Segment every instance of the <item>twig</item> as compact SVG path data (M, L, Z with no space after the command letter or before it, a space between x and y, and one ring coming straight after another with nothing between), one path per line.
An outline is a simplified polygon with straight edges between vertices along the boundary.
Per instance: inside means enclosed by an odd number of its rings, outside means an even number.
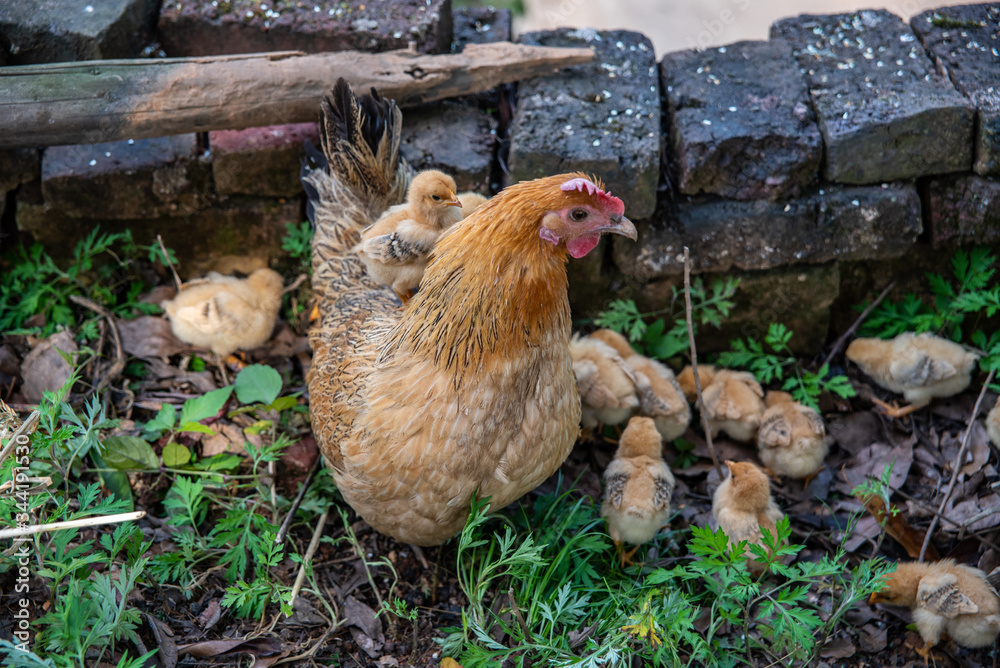
M0 539L13 538L46 532L74 528L78 528L102 525L142 519L146 514L145 510L112 515L85 518L74 520L37 525L29 525L24 527L0 530Z
M823 360L821 367L829 363L833 357L837 354L844 345L848 338L852 336L874 308L883 301L895 285L895 280L892 280L874 301L866 307L850 328L839 337L834 343L830 351Z
M991 370L980 392L969 419L962 441L960 449L952 466L953 471L949 485L939 507L938 512L933 518L925 536L921 549L918 560L922 562L933 533L936 528L939 517L943 512L956 484L969 443L972 429L979 412L989 385L993 379L995 372Z
M316 524L313 535L305 553L291 591L290 603L293 607L301 589L305 579L307 566L311 561L318 547L328 515L329 510L323 512Z
M720 481L724 478L714 446L709 425L702 398L702 387L698 371L696 347L693 328L691 294L690 285L690 267L689 248L684 246L684 288L686 317L692 369L695 383L698 406L706 441L713 464Z
M287 287L283 289L282 294L283 295L293 291L297 289L308 277L306 274L299 274L295 280Z
M11 436L7 444L0 452L0 465L8 457L16 446L25 444L19 442L21 438L26 438L34 432L40 419L40 411L34 410L17 428Z
M293 520L294 516L302 502L307 491L316 473L322 465L322 456L319 455L310 470L305 480L302 484L296 497L293 501L279 529L274 541L277 545L283 543Z
M507 594L515 617L528 644L534 644L533 637L520 610L515 598L513 588L509 586Z
M171 272L175 281L176 288L179 293L181 290L181 282L168 253L160 234L157 234L157 240L164 258L164 260Z
M96 313L105 318L111 331L115 347L115 360L107 371L96 385L93 391L99 393L117 377L125 368L125 358L119 332L114 320L113 314L106 308L89 299L76 295L70 295L69 299L73 302Z

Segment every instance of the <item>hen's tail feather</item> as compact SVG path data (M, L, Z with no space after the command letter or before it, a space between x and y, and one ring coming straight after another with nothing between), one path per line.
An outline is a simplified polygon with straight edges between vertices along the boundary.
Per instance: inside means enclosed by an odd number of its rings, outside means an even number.
M344 79L340 79L321 104L321 124L320 135L323 159L314 161L323 168L311 169L304 165L302 180L309 199L307 213L315 228L313 251L314 289L317 289L321 312L330 307L339 296L354 287L377 288L358 257L350 250L360 242L360 231L375 221L390 206L403 201L413 171L399 155L402 114L394 101L386 99L373 89L370 95L357 97Z

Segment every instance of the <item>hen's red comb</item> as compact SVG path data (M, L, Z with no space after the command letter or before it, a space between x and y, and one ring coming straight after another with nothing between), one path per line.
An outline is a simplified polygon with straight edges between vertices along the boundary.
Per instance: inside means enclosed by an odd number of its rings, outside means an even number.
M594 197L613 215L624 215L624 204L620 199L609 194L601 189L588 179L580 177L576 177L566 182L561 185L561 190L566 191L576 191L585 192Z

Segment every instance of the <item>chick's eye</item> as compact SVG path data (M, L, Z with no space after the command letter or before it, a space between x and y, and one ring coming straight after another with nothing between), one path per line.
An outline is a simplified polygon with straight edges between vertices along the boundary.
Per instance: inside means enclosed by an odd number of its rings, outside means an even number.
M570 216L573 221L578 222L585 220L589 215L587 211L582 209L576 209L571 212Z
M437 195L433 195L431 196L434 201L440 201L441 199L441 197Z

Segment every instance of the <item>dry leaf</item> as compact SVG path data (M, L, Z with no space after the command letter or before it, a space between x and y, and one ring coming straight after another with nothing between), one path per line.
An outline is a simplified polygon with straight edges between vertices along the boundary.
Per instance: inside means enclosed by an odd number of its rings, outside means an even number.
M974 531L980 531L1000 525L1000 497L994 493L982 498L969 498L957 504L947 512L947 517L953 521L964 524L975 517L980 518L965 527ZM952 525L943 527L950 531L956 531L957 527Z
M883 651L887 645L887 632L886 627L880 627L874 624L866 624L861 629L859 636L859 647L861 651L868 653L875 653Z
M360 629L367 635L372 638L379 638L382 634L382 626L381 621L377 618L374 610L367 605L352 596L347 596L344 603L343 610L344 619L348 625L353 625Z
M984 423L982 420L977 420L972 426L968 448L966 452L966 457L967 463L961 468L960 473L967 476L979 471L988 462L990 455L989 436Z
M24 359L21 366L21 374L24 381L21 391L27 403L36 404L42 400L44 391L55 391L64 385L70 376L72 369L71 365L64 360L59 351L66 353L75 353L78 349L70 333L65 329L39 342Z
M911 558L919 559L926 533L913 528L898 507L893 504L890 505L890 512L886 513L885 502L879 497L873 495L861 499L866 507L879 524L885 523L886 533L900 544ZM929 543L925 554L926 560L937 561L940 557L933 543Z
M153 316L143 316L129 320L116 319L115 323L118 329L124 351L133 356L146 359L168 357L185 351L189 348L174 336L170 324L165 318Z
M206 458L222 453L246 454L243 432L238 426L229 423L215 424L216 432L210 436L206 435L201 442L202 456Z
M863 484L867 481L869 476L876 479L880 478L886 467L892 466L892 470L889 483L893 488L900 488L906 479L913 460L913 449L911 443L902 443L894 448L882 443L875 443L858 451L852 458L847 461L842 469L842 475L844 479L852 488Z
M847 414L839 417L832 418L828 424L828 431L834 438L841 449L853 455L881 438L882 426L877 416L868 411Z
M199 626L204 630L208 630L218 622L221 617L221 606L217 599L212 599L198 617Z
M215 657L222 654L244 653L253 655L257 659L273 656L281 652L281 641L275 636L262 636L246 640L231 639L206 641L185 645L178 647L179 654L185 654L197 658Z
M178 652L173 630L163 621L148 613L142 613L144 618L151 629L157 644L158 651L156 656L159 660L159 665L163 668L175 668L178 657Z

